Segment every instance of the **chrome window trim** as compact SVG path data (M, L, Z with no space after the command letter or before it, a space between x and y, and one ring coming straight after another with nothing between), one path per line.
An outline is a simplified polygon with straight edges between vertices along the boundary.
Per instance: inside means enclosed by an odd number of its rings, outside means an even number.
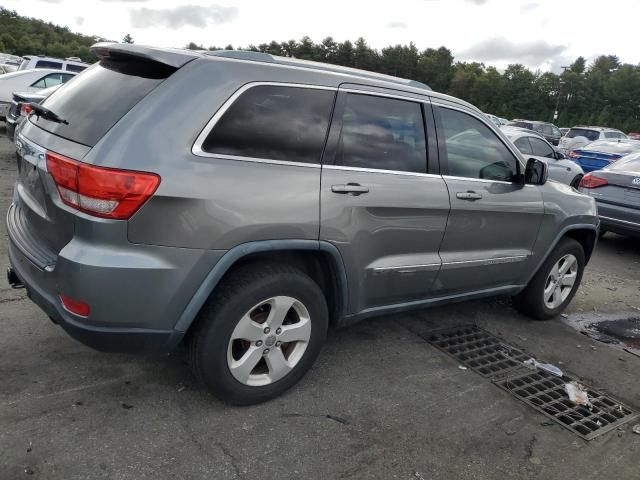
M407 273L419 271L433 271L438 270L441 266L440 262L433 264L427 264L405 265L398 266L378 267L374 267L373 270L376 273L380 273L388 271L401 271L398 273Z
M442 175L442 178L447 179L456 180L460 180L487 183L485 182L512 185L516 185L512 182L502 181L487 179L482 179L470 177L465 177L446 175ZM525 184L524 187L536 188L536 185L529 184Z
M503 139L500 134L497 133L499 130L491 123L489 119L483 118L475 112L473 110L432 101L432 105L444 108L452 109L471 116L477 119L491 130L503 144L512 154L523 169L524 170L525 166L520 160L521 153L513 146L507 144ZM503 135L505 133L499 132Z
M357 167L346 166L340 165L326 165L322 165L323 169L337 170L350 171L360 172L377 173L381 173L394 175L415 176L420 177L437 178L442 179L442 176L438 174L433 174L416 172L412 172L371 168Z
M442 269L448 269L463 268L467 266L485 266L498 264L513 263L519 262L527 260L528 255L519 255L515 256L499 257L487 259L472 260L448 262L443 262Z
M619 222L625 224L627 224L640 227L640 223L633 222L625 220L618 219L601 215L599 215L599 218L602 219L611 221L615 222Z
M242 86L229 97L216 112L203 128L194 143L191 150L192 154L199 157L227 159L228 160L247 161L259 163L268 163L272 164L318 168L321 166L320 162L313 163L297 162L256 157L249 157L207 152L202 149L202 146L207 137L220 119L242 94L253 87L262 86L275 86L321 90L337 91L338 87L282 82L251 82Z

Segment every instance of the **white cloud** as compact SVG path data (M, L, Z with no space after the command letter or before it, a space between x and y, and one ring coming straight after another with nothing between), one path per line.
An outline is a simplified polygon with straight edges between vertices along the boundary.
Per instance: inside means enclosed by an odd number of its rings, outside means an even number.
M202 6L196 5L186 5L167 9L158 9L142 8L130 11L131 23L134 28L165 27L173 29L179 29L186 26L192 26L200 28L204 28L209 24L220 24L228 22L234 19L237 15L237 8L233 7L224 7L217 5Z

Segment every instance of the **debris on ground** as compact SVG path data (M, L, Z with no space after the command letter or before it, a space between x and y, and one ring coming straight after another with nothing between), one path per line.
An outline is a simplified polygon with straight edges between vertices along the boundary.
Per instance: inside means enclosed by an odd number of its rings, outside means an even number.
M414 477L419 480L425 480L425 479L419 472L415 471L414 472Z
M538 369L546 372L550 374L558 377L562 377L563 373L561 369L554 365L547 363L542 363L533 358L531 358L523 362L527 367L533 370Z
M569 383L565 384L565 390L568 394L569 398L574 404L579 405L590 407L592 406L587 392L581 384L574 381Z
M133 405L123 402L120 403L120 404L123 409L132 409L133 407Z
M458 365L458 368L461 370L468 370L468 367L467 367L463 365Z
M636 424L632 429L632 432L636 434L640 435L640 424Z
M568 314L564 313L563 312L560 316L563 318L568 318L569 316Z

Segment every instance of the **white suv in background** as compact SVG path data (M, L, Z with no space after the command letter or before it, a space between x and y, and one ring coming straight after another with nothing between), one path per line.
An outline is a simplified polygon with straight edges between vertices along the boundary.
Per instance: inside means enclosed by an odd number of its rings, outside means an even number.
M602 139L627 139L628 137L620 130L604 127L595 127L579 126L577 127L573 127L559 140L558 148L566 154L573 150L581 148L589 144L594 141Z
M23 56L24 59L18 68L19 70L36 69L52 69L69 71L78 73L87 68L90 64L83 63L80 58L75 57L71 57L64 59L65 60L51 57L39 56Z

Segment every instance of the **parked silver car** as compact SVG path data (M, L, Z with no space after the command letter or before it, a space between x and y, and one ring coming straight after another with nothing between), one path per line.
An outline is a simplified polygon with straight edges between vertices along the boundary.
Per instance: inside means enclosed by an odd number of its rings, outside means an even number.
M580 186L581 191L593 197L596 201L598 208L598 213L601 223L601 232L611 231L620 234L640 237L640 152L636 152L614 162L602 169L586 175L583 179Z
M611 128L603 127L576 126L571 128L567 133L560 138L558 145L562 152L568 155L571 151L582 148L594 141L604 139L625 139L629 138L624 133L619 130Z
M556 181L570 185L577 189L584 174L582 168L572 160L566 158L564 154L558 151L547 141L532 131L523 128L506 126L501 128L503 132L526 158L532 157L543 161L548 165L550 178Z
M253 52L192 52L119 44L97 44L91 49L101 60L46 99L24 122L16 141L19 173L7 220L10 284L27 288L30 298L73 337L102 350L169 351L184 340L194 375L221 399L241 405L269 400L294 385L314 363L330 326L344 326L368 317L497 294L512 295L517 309L538 320L560 314L575 294L597 238L598 224L594 199L558 182L547 182L547 163L523 156L481 111L462 100L435 92L418 82L352 69Z

